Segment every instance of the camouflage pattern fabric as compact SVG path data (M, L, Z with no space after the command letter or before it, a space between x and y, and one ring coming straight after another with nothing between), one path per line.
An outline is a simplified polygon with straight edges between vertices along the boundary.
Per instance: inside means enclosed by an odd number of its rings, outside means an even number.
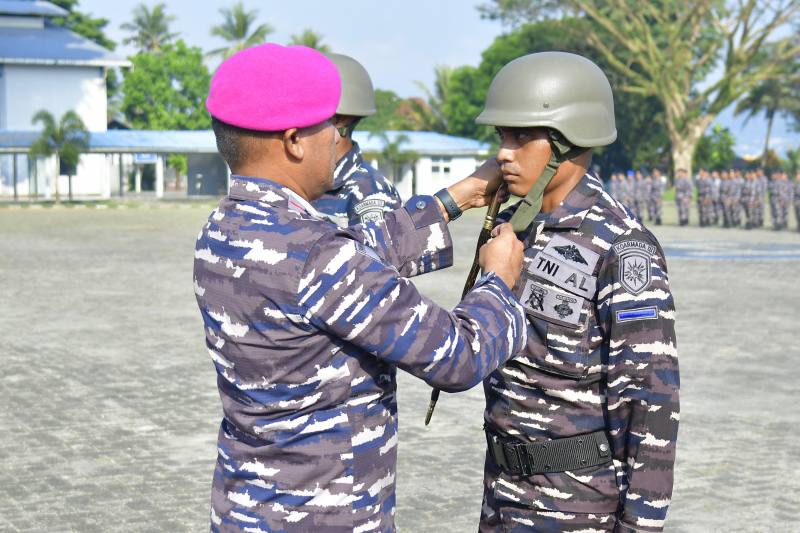
M741 218L743 206L742 205L742 197L744 184L744 180L740 177L731 178L731 187L729 192L731 196L731 223L733 227L737 227L741 226Z
M400 196L392 184L374 168L365 162L359 146L354 142L352 148L337 162L334 173L334 187L320 198L310 203L317 211L328 216L340 227L346 227L364 222L381 220L385 212L399 208L403 204Z
M538 474L529 477L507 474L487 457L481 531L567 531L574 529L589 531L662 531L670 501L679 415L679 376L674 324L675 314L663 251L655 238L628 209L608 195L594 176L587 174L556 210L537 216L528 234L519 234L527 246L523 277L514 289L528 314L529 335L526 349L483 381L486 400L485 423L494 433L526 442L545 441L605 430L613 447L613 463L566 472ZM505 221L512 215L513 207L498 217Z
M447 227L432 196L416 196L403 208L387 213L384 220L341 229L322 218L307 202L287 188L267 180L233 176L230 193L211 214L196 243L193 283L205 330L206 344L215 368L224 415L218 437L218 455L211 495L211 530L217 532L394 532L396 447L397 443L396 367L401 368L446 392L472 388L525 344L527 334L524 310L506 285L493 273L486 274L451 313L419 294L406 278L446 267L452 263L452 243Z
M665 185L661 178L653 178L649 185L648 212L650 220L660 224L662 216L663 204L663 196L665 189Z
M757 182L753 176L749 176L744 182L742 187L741 204L745 212L746 220L746 228L749 229L755 227L757 214L756 205L757 200L758 186Z
M707 178L702 178L697 180L697 198L700 226L708 226L715 223L714 216L715 206L713 196L713 184L711 179Z
M691 181L687 178L676 178L675 185L675 199L678 211L679 223L682 225L689 225L689 215L693 189Z
M763 173L757 177L757 190L756 195L757 195L755 207L756 207L755 227L763 227L765 220L765 207L768 189L768 182L767 178Z

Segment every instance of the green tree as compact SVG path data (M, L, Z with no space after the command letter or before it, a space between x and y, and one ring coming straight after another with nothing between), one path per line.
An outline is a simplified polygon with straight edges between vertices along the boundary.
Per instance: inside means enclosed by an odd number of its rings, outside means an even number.
M796 57L794 61L784 64L780 76L763 80L738 102L735 109L736 114L745 114L747 121L754 116L762 113L767 120L767 128L761 160L766 161L773 124L776 115L790 116L794 113L800 113L800 61Z
M400 114L400 109L406 102L395 93L389 90L375 89L376 111L374 115L367 117L360 123L360 127L365 130L373 132L381 132L391 130L410 130L414 129L414 123L408 115Z
M800 146L793 149L787 149L786 154L786 170L792 175L789 177L793 178L800 170Z
M426 95L426 100L416 99L410 99L409 103L416 116L420 130L446 133L448 130L447 117L444 111L444 106L449 96L450 84L454 70L450 67L442 65L437 65L434 70L435 76L433 91L419 81L414 82Z
M54 192L56 204L60 201L58 182L58 177L63 171L68 175L69 191L69 200L72 201L72 178L76 171L81 154L88 150L89 142L89 134L81 118L73 111L68 111L57 122L53 115L45 110L41 110L32 117L32 124L42 123L42 130L40 135L29 148L29 157L33 160L40 156L50 157L55 154L57 163L57 174L54 180Z
M174 44L166 45L160 54L140 53L132 57L133 68L124 73L122 109L129 124L134 128L159 130L180 129L196 130L210 128L210 120L204 106L210 82L210 75L203 61L203 53L198 47L187 47L181 39Z
M246 11L241 1L229 9L223 8L219 10L224 19L222 24L212 27L211 35L219 37L226 41L227 45L209 52L208 56L219 56L223 58L227 58L241 50L261 44L265 41L268 35L274 31L270 25L265 23L255 26L258 15L258 10Z
M170 25L176 18L166 13L165 3L156 3L151 10L144 3L140 3L132 11L133 21L121 25L122 29L132 34L123 40L123 44L133 44L142 52L159 52L179 35L170 31Z
M648 2L629 0L566 0L556 14L561 15L565 9L588 20L585 39L625 81L619 88L627 93L654 97L663 105L666 129L669 136L673 167L691 169L691 160L698 142L716 116L763 80L779 75L783 64L798 54L800 43L796 36L780 39L769 46L777 31L796 19L800 6L800 0L778 0L771 2L744 0L734 3L717 0L655 0ZM527 15L518 8L524 4L545 13L553 4L546 0L532 0L513 2L494 0L487 5L488 16L512 18Z
M92 41L109 50L114 50L117 44L107 36L104 31L109 22L106 18L95 18L88 14L77 10L78 0L49 0L54 4L70 12L66 17L53 17L51 20L53 24L65 27L78 34Z
M694 155L693 162L695 167L711 169L731 168L737 156L732 148L735 144L735 140L729 129L716 124L710 132L702 137L698 143Z
M300 35L291 35L290 45L303 45L317 50L323 53L330 53L331 49L328 45L321 43L324 36L307 27Z
M419 158L419 154L413 151L403 149L403 145L410 143L410 138L404 134L395 134L392 139L386 132L372 132L369 137L378 137L382 143L382 148L378 155L380 160L389 168L392 182L395 183L402 177L402 171L405 166L412 165L412 194L416 194L416 173L413 167L415 163Z

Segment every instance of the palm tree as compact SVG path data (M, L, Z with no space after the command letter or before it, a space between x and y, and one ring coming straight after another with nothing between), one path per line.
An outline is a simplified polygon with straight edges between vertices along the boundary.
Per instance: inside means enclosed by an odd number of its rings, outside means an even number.
M123 40L123 44L133 44L138 47L141 52L159 52L179 34L168 31L170 23L175 20L174 16L166 14L164 3L158 3L150 10L143 2L133 9L133 21L121 25L122 29L133 34Z
M323 53L330 53L331 49L328 45L321 43L324 36L307 27L300 35L292 35L291 38L290 45L300 45L315 49Z
M437 65L434 70L435 74L434 89L432 91L420 81L415 81L416 85L425 93L427 101L422 101L415 99L410 99L411 105L419 123L424 130L445 133L448 131L447 119L444 110L444 106L449 94L450 85L454 69L444 65Z
M412 195L416 195L416 174L415 163L419 158L419 154L413 151L401 149L403 145L410 143L410 138L405 134L399 133L390 138L387 133L378 131L370 133L369 137L377 137L383 142L383 147L379 154L380 158L389 168L391 172L391 180L394 184L401 177L403 167L410 164L412 167Z
M745 122L754 116L763 112L767 122L767 130L762 157L762 165L766 161L774 119L777 114L789 115L794 114L800 114L800 65L800 61L795 61L786 65L782 70L782 75L765 79L756 86L743 98L736 104L735 115L746 114Z
M227 46L210 51L207 56L220 56L225 59L241 50L263 43L269 34L273 32L273 28L265 23L253 28L258 14L258 10L246 11L243 5L240 1L230 9L224 8L219 10L225 20L222 24L212 27L211 35L219 37L228 42Z
M59 202L58 176L60 176L62 167L68 175L69 185L69 200L72 201L72 178L76 171L81 154L87 150L89 145L89 134L83 122L75 111L67 111L57 123L53 115L45 110L41 110L34 115L32 124L41 123L43 127L40 137L32 144L29 150L29 157L33 160L39 156L56 156L57 164L57 175L54 181L55 202Z

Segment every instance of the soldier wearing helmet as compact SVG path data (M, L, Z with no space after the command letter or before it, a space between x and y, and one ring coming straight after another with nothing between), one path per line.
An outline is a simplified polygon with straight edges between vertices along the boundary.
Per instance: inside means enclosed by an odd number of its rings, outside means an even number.
M524 271L513 291L526 308L529 332L525 349L483 381L486 399L485 426L488 446L485 469L485 487L480 526L481 532L661 531L670 502L679 412L679 380L674 321L675 314L663 250L654 236L630 210L607 193L590 168L592 148L608 145L616 139L612 91L605 74L590 60L570 53L548 52L523 56L507 64L493 80L477 123L496 126L500 143L497 158L511 193L523 199L499 215L502 221L509 221L525 247Z
M385 212L401 207L402 201L395 187L383 176L364 160L360 147L353 139L352 135L360 120L375 113L376 109L373 86L368 73L360 63L347 55L330 53L326 56L336 65L342 80L342 94L333 120L340 133L336 143L336 152L337 162L335 167L333 187L312 204L318 211L329 216L340 228L364 222L382 220Z

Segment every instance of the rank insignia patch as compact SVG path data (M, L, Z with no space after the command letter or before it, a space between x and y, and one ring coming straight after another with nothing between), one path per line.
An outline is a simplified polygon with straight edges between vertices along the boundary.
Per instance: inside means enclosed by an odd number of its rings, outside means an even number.
M571 261L583 264L588 265L587 261L585 259L581 254L578 248L574 245L566 245L562 246L554 246L554 250L563 257Z
M546 285L539 279L527 276L518 296L528 314L563 326L575 326L580 323L585 299L581 297L562 290L554 286Z

